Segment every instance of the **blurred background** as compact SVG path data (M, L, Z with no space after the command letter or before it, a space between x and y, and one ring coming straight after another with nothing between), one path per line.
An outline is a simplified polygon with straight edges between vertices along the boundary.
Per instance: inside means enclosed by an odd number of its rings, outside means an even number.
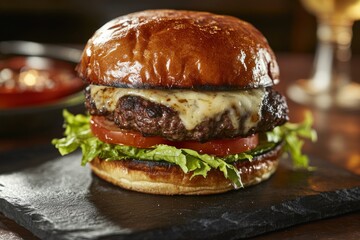
M233 15L252 23L266 36L272 47L276 52L314 52L316 44L316 21L314 16L305 11L298 0L212 0L200 1L178 0L174 1L162 0L79 0L0 0L0 41L9 40L26 40L47 43L70 44L84 44L98 28L111 19L132 12L147 9L166 8L208 11L221 14ZM360 21L354 24L354 34L352 44L353 54L360 54Z

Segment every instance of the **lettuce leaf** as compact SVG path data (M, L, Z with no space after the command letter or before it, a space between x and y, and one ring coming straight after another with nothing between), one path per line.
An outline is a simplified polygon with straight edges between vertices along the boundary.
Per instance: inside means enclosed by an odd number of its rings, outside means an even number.
M312 114L308 111L305 115L305 120L301 123L287 123L281 126L275 127L273 130L266 133L268 143L269 142L278 142L284 139L284 152L289 153L292 159L293 166L296 168L302 168L312 170L315 168L309 166L309 160L307 156L302 153L302 148L304 143L304 139L309 139L313 142L317 140L317 135L316 131L312 129L313 121Z
M201 154L193 150L187 149L179 149L175 147L162 144L149 149L143 149L129 146L104 143L92 135L90 128L90 117L85 115L74 115L65 110L63 114L65 121L65 137L60 139L53 139L52 143L59 151L61 155L66 155L80 148L82 152L82 157L81 164L84 165L96 157L110 161L128 159L134 159L152 161L164 161L178 165L185 173L192 172L192 177L201 175L200 176L206 177L208 172L212 169L218 169L223 173L225 178L229 179L233 184L235 188L243 187L241 180L239 171L231 164L236 161L251 160L255 156L270 150L284 140L285 142L285 148L293 157L295 167L307 167L308 162L307 157L301 154L302 141L298 137L314 138L315 134L311 128L312 120L308 118L301 124L292 124L288 123L282 126L276 128L272 131L267 133L267 141L262 143L256 148L247 152L227 156L222 158L206 154Z

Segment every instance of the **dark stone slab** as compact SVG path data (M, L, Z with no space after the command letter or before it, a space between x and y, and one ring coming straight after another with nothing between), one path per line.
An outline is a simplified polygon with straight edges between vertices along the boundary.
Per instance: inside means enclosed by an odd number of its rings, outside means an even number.
M253 236L305 222L342 214L360 209L360 177L338 168L325 161L312 158L312 163L319 168L314 172L292 171L287 159L283 160L279 169L271 179L259 185L240 190L218 195L206 196L156 196L123 190L113 186L92 175L88 167L80 167L80 154L76 153L66 157L59 157L58 153L50 146L43 146L33 149L0 154L0 211L28 229L41 238L46 239L162 239L205 239L209 238L234 239Z

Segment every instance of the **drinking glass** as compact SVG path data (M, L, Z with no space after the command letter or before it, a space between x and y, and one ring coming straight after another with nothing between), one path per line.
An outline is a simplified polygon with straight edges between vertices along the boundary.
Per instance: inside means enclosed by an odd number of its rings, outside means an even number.
M303 79L299 80L288 88L287 94L294 101L302 104L313 105L317 107L326 109L332 107L355 109L360 109L360 84L352 81L350 72L351 50L352 28L354 21L360 19L360 0L301 0L302 4L307 10L315 15L317 19L317 47L313 67L313 73L309 79Z

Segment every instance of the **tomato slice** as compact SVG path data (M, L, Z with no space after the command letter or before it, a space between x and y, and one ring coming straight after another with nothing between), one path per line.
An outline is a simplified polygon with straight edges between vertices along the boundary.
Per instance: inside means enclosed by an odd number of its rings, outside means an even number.
M240 138L228 139L214 140L203 143L192 141L180 142L176 147L182 148L186 148L195 150L200 153L204 153L219 156L223 156L240 153L253 149L257 146L259 141L257 136L259 135L255 134L251 136L244 138L238 137Z
M168 144L170 141L160 137L144 137L139 133L133 131L129 131L121 129L112 122L107 120L103 117L96 116L92 116L90 123L92 133L102 141L107 143L114 144L119 144L137 147L140 148L148 148L160 144Z
M184 141L176 142L167 140L161 137L145 137L137 132L124 130L119 128L112 122L107 120L101 116L91 116L91 129L94 135L104 142L112 144L120 144L142 148L148 148L160 144L165 144L179 148L186 148L194 150L201 153L219 156L224 156L244 152L255 148L259 142L257 134L244 138L225 139L219 140L214 140L203 143L192 141Z

